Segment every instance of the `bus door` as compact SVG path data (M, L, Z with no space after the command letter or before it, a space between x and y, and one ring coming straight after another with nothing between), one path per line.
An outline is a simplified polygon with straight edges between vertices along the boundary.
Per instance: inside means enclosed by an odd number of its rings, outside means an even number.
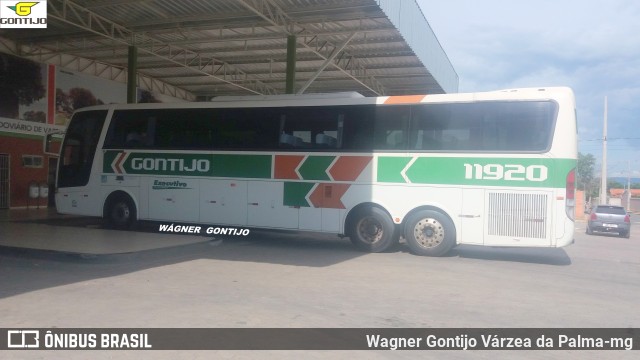
M89 185L97 146L107 114L106 110L81 111L74 115L66 131L61 151L58 167L58 175L57 188L66 188L63 194L56 194L56 204L59 211L65 213L91 214L96 215L101 214L101 194Z

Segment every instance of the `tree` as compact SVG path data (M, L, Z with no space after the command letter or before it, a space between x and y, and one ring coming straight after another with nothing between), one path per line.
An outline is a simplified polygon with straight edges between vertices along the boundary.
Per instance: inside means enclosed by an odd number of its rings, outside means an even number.
M609 178L607 184L607 190L612 189L622 189L626 188L626 184L624 184L616 180Z
M72 100L67 93L60 88L56 88L56 112L60 113L64 113L66 115L70 115L73 111Z
M46 92L42 81L41 66L32 61L14 56L4 54L0 54L0 116L17 119L19 115L19 105L23 105L27 106L40 99L44 96Z
M46 115L43 111L39 111L29 110L31 111L26 111L23 115L24 120L29 121L42 123L46 123Z
M586 192L587 196L599 197L600 191L601 177L595 177L593 183L594 186L591 187L591 190ZM612 178L608 178L607 183L607 194L610 189L626 189L626 183L622 183ZM631 187L634 188L634 184L633 183Z
M69 96L71 99L72 105L74 110L89 106L97 105L98 101L91 91L91 90L84 88L76 87L69 90Z
M154 94L153 93L149 91L141 88L138 94L138 103L160 103L161 101L155 98Z
M576 171L577 173L577 188L580 190L588 190L592 184L594 179L594 173L595 159L592 154L586 154L578 153L577 167Z

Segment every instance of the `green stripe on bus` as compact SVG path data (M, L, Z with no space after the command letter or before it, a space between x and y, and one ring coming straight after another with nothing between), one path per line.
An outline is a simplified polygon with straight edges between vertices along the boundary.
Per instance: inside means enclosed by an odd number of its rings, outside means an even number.
M223 154L217 154L213 156L213 163L212 176L223 177L252 178L271 179L272 155L245 155Z
M117 151L105 151L103 157L103 172L106 173L114 173L114 170L112 169L112 165L116 158L116 156L121 152Z
M399 183L461 185L564 188L566 184L566 177L569 171L576 167L576 159L526 158L443 157L423 156L378 156L377 161L377 181L381 183ZM108 150L104 152L103 173L136 174L266 179L270 179L272 175L273 159L272 155L248 154L193 154L130 152ZM327 171L336 156L308 156L298 169L302 180L331 181ZM306 192L302 195L297 193L296 186L289 185L290 196L288 201L294 206L309 206L304 197L309 191L308 185L304 185Z
M272 156L268 155L211 154L192 154L156 153L113 151L106 151L104 155L103 168L104 173L167 175L243 178L254 178L267 179L271 178Z
M321 180L326 181L330 179L326 171L331 163L335 160L335 156L309 156L299 168L298 171L301 176L303 180Z
M10 137L21 138L38 140L42 140L43 135L39 135L29 134L20 133L8 132L0 131L0 136L3 137Z
M401 173L407 164L411 161L412 157L382 157L382 156L378 158L378 168L377 177L379 182L396 183L404 183L405 181Z
M414 158L380 157L378 161L378 182L401 183L463 185L544 187L561 188L565 187L567 173L576 166L576 161L571 159L527 158L470 158L448 157L418 157L410 164Z
M306 196L311 190L316 183L292 182L284 182L284 188L283 205L288 206L311 207L307 200Z

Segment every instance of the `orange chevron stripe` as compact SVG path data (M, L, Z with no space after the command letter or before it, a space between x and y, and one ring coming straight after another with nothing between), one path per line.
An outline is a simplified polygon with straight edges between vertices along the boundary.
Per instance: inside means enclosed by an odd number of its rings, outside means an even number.
M124 169L122 166L122 164L124 160L127 156L126 157L127 153L125 152L121 152L121 153L117 155L114 168L116 173L122 174L125 173Z
M398 104L417 103L421 102L426 96L427 95L406 95L402 96L391 96L386 100L385 100L384 104Z
M276 155L274 163L274 179L291 179L298 180L300 179L298 175L295 170L300 164L304 158L304 156L296 155Z
M350 187L352 185L345 184L319 183L315 188L309 197L311 204L316 208L346 209L341 200L342 197Z
M339 181L355 181L365 168L371 161L373 157L371 156L340 156L336 161L329 171L329 173L334 180Z

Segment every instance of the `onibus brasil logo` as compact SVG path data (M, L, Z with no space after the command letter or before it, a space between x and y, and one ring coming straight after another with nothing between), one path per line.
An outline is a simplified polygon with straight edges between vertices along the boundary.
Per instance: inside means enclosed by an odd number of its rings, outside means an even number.
M2 10L0 18L0 28L47 28L47 4L39 2L27 2L1 1L2 5ZM12 13L6 10L7 8L14 12Z

